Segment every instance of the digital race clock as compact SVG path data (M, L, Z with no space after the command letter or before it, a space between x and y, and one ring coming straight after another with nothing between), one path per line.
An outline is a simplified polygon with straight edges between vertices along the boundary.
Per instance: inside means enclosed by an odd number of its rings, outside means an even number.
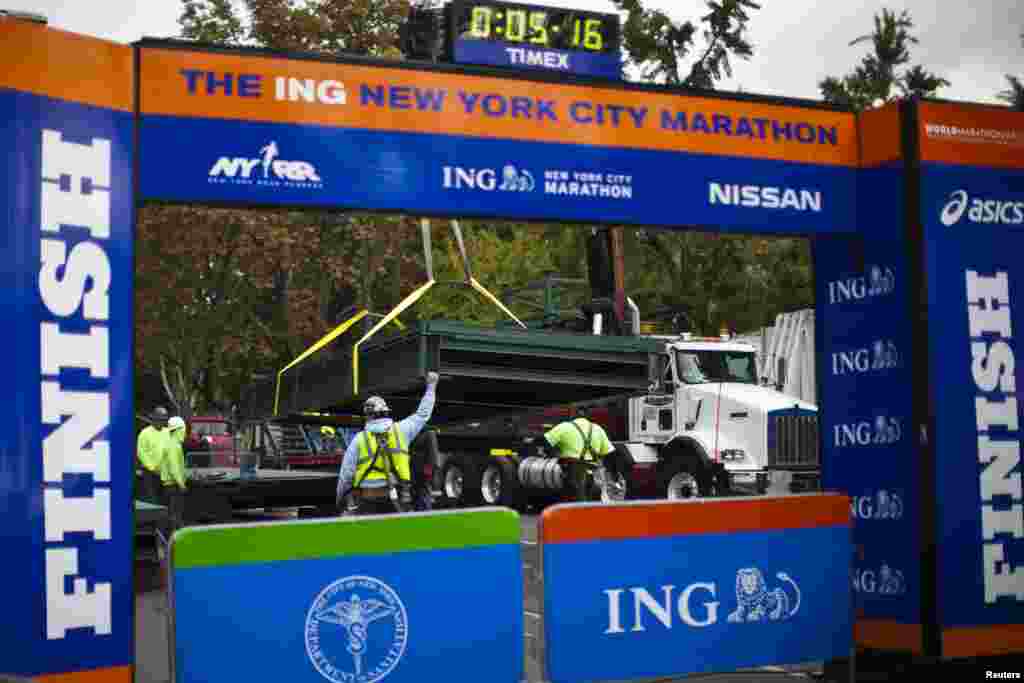
M453 62L541 69L549 71L621 78L620 43L620 24L618 15L504 2L456 0L447 7Z

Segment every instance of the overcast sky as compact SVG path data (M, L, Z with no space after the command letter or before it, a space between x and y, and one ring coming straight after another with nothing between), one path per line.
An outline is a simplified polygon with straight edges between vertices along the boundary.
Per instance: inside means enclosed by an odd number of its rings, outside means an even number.
M1024 77L1024 50L1020 36L1024 31L1024 0L906 0L901 4L872 0L761 0L763 9L755 12L750 23L750 35L756 51L753 60L734 64L734 77L718 87L729 90L741 88L746 92L819 99L818 82L825 76L846 73L864 54L868 45L848 46L849 40L872 31L874 14L885 8L910 11L920 43L911 50L912 63L921 63L953 83L937 93L941 98L996 103L995 94L1006 88L1005 73ZM127 43L142 37L176 37L182 4L179 0L0 0L0 8L44 13L53 27ZM699 18L706 6L704 0L645 0L645 6L661 9L678 21ZM532 4L612 11L610 0L533 0Z

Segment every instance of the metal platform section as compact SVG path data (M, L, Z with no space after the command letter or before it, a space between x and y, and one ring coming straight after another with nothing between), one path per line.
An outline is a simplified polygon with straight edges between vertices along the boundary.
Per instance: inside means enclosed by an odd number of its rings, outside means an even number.
M513 413L553 405L586 401L647 390L649 355L660 350L661 343L651 338L578 334L545 330L498 329L445 321L421 321L413 331L364 345L360 352L358 392L353 391L351 350L326 350L285 373L280 396L280 412L322 411L327 412L358 412L361 402L369 395L382 395L391 405L393 413L402 416L414 411L423 392L425 372L436 369L442 376L432 424L438 424L482 418L505 412Z
M191 477L186 495L185 508L186 523L229 522L234 511L258 508L323 507L334 505L338 472L315 472L300 470L256 470L254 478L240 479L238 468L196 468L188 471Z

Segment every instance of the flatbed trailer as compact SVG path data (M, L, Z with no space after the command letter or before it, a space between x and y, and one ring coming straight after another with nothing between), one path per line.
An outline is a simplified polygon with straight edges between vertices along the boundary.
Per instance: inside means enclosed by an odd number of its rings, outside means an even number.
M430 426L412 446L413 457L422 465L414 468L414 483L441 493L441 500L455 506L498 503L516 507L556 500L564 493L557 478L547 477L545 487L519 486L519 469L525 461L538 468L534 444L544 430L565 417L564 405L585 404L609 407L607 414L625 414L627 397L646 394L659 369L655 360L664 353L663 343L650 337L586 334L541 328L485 327L445 320L420 321L407 332L371 341L361 348L354 364L352 348L328 347L285 372L274 395L280 415L312 412L357 415L368 395L383 396L397 419L414 412L421 397L426 373L432 370L442 375ZM626 424L601 419L598 407L598 416L612 439L626 440ZM491 495L481 495L481 481L487 476L492 480ZM637 480L632 492L655 494ZM264 404L273 392L263 389Z
M284 508L314 508L323 514L334 513L338 472L322 472L302 470L281 470L257 469L251 478L242 478L238 468L192 468L185 503L185 524L215 523L231 521L234 512L242 510Z

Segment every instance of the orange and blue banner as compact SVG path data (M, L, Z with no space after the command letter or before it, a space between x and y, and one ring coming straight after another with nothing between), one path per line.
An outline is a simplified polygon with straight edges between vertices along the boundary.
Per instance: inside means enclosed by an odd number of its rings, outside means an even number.
M1019 338L1024 311L1024 113L939 103L922 103L918 112L921 159L919 219L923 230L924 274L929 312L928 361L932 391L936 505L938 621L942 630L943 655L959 657L1020 652L1024 647L1024 501L1020 467L1024 428L1024 405L1018 398L1024 379L1024 347Z
M0 130L4 184L0 191L4 267L0 271L0 317L6 330L0 345L11 375L3 390L0 498L4 501L0 595L5 614L0 623L0 671L45 681L106 681L128 683L132 677L134 619L132 569L134 538L132 507L133 467L133 221L132 166L133 159L132 56L129 48L0 17L0 46L12 55L0 73L0 111L5 124Z
M662 90L545 83L469 73L206 52L143 45L140 49L140 193L151 200L350 207L415 213L495 216L512 219L615 222L664 226L707 224L726 230L818 233L855 231L856 128L852 114L825 109L681 96Z
M773 498L558 505L543 512L540 530L544 580L544 616L547 679L555 683L583 683L587 681L644 679L708 672L724 672L753 666L821 661L849 656L852 645L851 561L853 554L850 532L849 498L834 493Z

